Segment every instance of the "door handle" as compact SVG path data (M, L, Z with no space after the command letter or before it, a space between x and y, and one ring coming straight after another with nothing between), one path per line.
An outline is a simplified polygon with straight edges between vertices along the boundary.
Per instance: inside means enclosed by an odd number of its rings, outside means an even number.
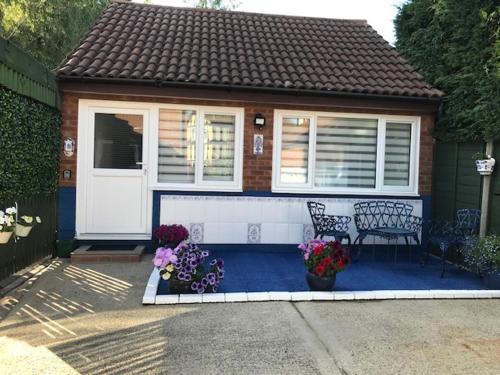
M143 162L136 162L136 165L143 165Z

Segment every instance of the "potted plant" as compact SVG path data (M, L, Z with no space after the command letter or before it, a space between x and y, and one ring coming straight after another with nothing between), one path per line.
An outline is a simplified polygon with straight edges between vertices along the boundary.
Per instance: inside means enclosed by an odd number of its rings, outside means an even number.
M298 247L302 252L305 265L307 269L306 278L310 290L315 291L331 291L336 279L336 274L344 270L349 263L350 259L348 254L339 241L335 241L327 242L315 239L299 245Z
M5 212L0 210L0 244L6 244L10 239L15 228L15 223L16 207L10 207L5 210Z
M483 238L473 238L461 249L464 259L464 263L472 270L482 275L486 286L490 289L500 289L500 236L494 235L489 235Z
M27 237L31 231L31 229L36 225L34 224L39 224L41 223L41 219L38 215L34 218L31 216L24 215L24 216L19 217L15 227L15 232L16 236L21 237Z
M210 253L199 248L196 244L184 241L175 248L171 248L161 247L157 249L153 261L154 265L159 268L162 279L168 281L169 292L173 294L186 293L195 293L216 292L220 284L224 277L224 261L221 259L215 259L210 262L208 268L205 268L205 261Z
M175 248L183 241L187 240L189 236L188 230L182 225L176 224L171 225L161 225L153 231L153 236L157 239L159 247Z
M477 153L473 155L473 159L475 160L477 171L482 175L491 175L493 172L495 164L495 159L490 156L492 155L485 155L482 153L477 152L479 153Z

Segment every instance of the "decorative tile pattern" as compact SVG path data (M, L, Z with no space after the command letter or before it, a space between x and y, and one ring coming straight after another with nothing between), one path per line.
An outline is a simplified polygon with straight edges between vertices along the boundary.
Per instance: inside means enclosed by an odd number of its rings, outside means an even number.
M314 238L314 228L312 224L304 224L303 227L303 241L306 242Z
M204 224L202 223L191 223L190 228L190 238L193 242L198 243L203 243L204 233Z
M260 243L261 241L261 224L255 223L250 223L248 224L247 243Z

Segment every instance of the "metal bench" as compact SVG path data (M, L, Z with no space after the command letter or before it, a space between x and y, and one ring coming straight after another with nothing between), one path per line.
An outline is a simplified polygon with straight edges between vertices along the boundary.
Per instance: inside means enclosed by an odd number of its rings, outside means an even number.
M329 215L325 214L325 205L317 202L309 201L307 204L312 221L315 233L314 238L320 237L321 240L325 236L331 236L342 243L343 238L347 239L349 246L351 243L351 239L348 232L349 228L348 224L351 222L351 217L347 216L333 215Z
M459 248L464 245L474 236L478 234L481 212L477 209L459 209L456 213L456 218L455 222L451 222L444 220L432 220L428 222L428 243L426 247L426 255L424 263L426 263L430 252L430 246L434 245L439 248L441 254L442 268L441 279L445 275L447 257L451 248Z
M407 245L410 245L410 239L414 239L417 244L420 245L419 235L422 225L422 218L411 214L413 211L413 206L403 202L385 201L365 201L354 204L354 219L358 235L354 242L358 244L357 249L357 257L359 257L363 240L368 236L380 237L389 240L404 238ZM397 248L396 246L395 260L397 256Z

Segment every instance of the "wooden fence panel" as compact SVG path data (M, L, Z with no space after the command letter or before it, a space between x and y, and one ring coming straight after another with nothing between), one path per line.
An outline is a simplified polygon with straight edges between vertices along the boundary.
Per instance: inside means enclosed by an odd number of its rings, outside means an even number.
M11 199L0 201L0 209L3 210L7 207L14 206L17 200L19 211L17 215L40 216L43 222L35 226L31 231L28 237L14 240L14 234L7 244L0 244L0 280L4 279L18 271L48 256L53 254L56 238L56 197L55 194L41 195L28 198Z

